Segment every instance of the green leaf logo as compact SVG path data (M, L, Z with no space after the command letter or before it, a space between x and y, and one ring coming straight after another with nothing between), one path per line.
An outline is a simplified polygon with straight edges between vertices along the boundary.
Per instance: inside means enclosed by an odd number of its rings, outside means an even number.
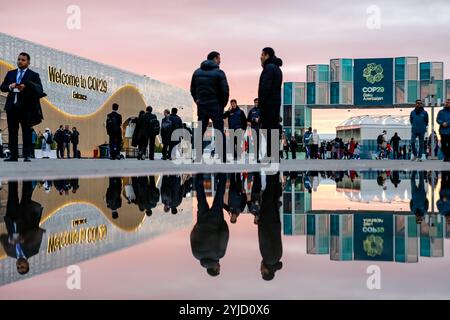
M384 70L381 65L378 65L374 63L369 63L363 72L363 76L365 77L367 82L374 84L383 80L384 76L383 74Z

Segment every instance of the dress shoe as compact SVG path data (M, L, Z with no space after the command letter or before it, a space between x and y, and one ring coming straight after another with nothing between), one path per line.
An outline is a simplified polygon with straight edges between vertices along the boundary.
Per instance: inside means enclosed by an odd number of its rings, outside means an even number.
M31 162L31 159L29 157L25 157L27 158L24 158L24 162Z
M18 159L16 158L7 158L3 161L6 162L18 162Z

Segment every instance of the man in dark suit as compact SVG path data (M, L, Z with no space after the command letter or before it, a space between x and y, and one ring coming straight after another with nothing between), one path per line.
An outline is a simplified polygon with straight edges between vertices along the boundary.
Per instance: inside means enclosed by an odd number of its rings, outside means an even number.
M8 127L10 156L4 161L13 162L18 162L18 136L19 124L22 128L23 148L23 156L25 162L30 162L32 147L32 135L31 128L42 121L42 110L40 104L39 99L45 96L39 74L28 68L30 64L30 58L29 54L23 52L18 55L18 68L7 73L1 87L1 92L8 92L5 108L7 115L7 121Z
M4 218L8 234L4 234L0 236L0 241L5 251L8 256L17 259L16 265L18 273L23 275L29 272L29 264L28 259L32 256L38 254L45 230L41 229L39 225L41 219L43 208L40 204L32 200L33 187L31 181L25 181L22 187L22 198L19 204L18 189L18 182L8 182L8 197L6 209L6 214Z
M149 105L146 109L146 113L144 115L144 124L146 135L147 136L145 146L144 153L145 155L147 148L147 144L149 147L149 160L154 160L155 145L155 141L156 137L159 133L160 129L160 125L158 120L155 114L152 113L153 108Z
M176 130L182 128L183 122L182 124L182 119L177 115L178 109L176 108L172 108L171 111L171 115L170 113L169 119L172 123L171 134ZM170 160L175 160L172 156L172 152L173 148L177 146L180 142L179 140L177 141L170 141L170 143L168 155Z
M120 151L122 143L122 116L118 112L119 106L116 102L112 106L112 112L107 115L106 126L108 136L109 134L110 158L112 160L120 160Z

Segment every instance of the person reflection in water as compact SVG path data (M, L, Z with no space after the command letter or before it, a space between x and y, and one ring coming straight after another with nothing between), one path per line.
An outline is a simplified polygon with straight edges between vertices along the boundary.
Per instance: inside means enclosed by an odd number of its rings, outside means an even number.
M159 190L156 186L155 177L151 176L149 177L132 177L132 184L136 199L135 201L139 208L142 213L144 210L147 216L152 216L152 209L156 207L159 200L160 194Z
M30 268L28 259L38 253L40 248L43 236L45 230L39 227L39 223L41 219L43 208L41 204L32 200L33 187L31 181L25 181L22 187L22 197L19 204L18 189L18 182L8 182L8 197L6 209L6 214L4 218L8 234L4 234L0 236L0 241L5 251L8 256L17 259L16 265L18 274L24 275L28 273Z
M439 211L440 214L444 216L446 220L446 224L449 225L450 223L450 171L442 171L441 174L441 184L439 196L440 196L439 200L437 202L437 207Z
M195 187L197 198L197 221L191 232L190 237L191 247L193 256L200 261L201 266L205 268L210 276L218 276L220 273L220 259L224 257L227 248L229 237L229 229L223 215L225 186L226 182L226 174L221 173L213 175L217 187L211 208L208 203L205 192L203 175L198 173L195 177Z
M244 191L241 177L241 173L231 173L230 176L229 188L228 197L228 204L224 204L224 208L228 213L230 217L230 223L235 224L239 215L244 211L247 201L246 195Z
M271 280L275 277L275 273L282 268L282 262L280 261L282 256L282 245L281 230L280 211L281 203L280 198L282 194L282 190L279 173L272 175L262 176L261 184L263 189L260 213L260 217L258 223L258 235L260 252L262 256L261 266L260 267L262 278L267 281Z
M119 216L117 210L121 208L122 204L121 194L122 188L122 179L119 177L110 177L109 180L109 185L106 192L106 200L107 206L112 212L112 218L116 220Z
M161 200L164 206L164 212L169 212L169 211L173 214L178 214L178 206L180 206L184 197L191 191L192 187L192 178L185 175L171 175L169 176L163 176L161 186Z
M416 223L421 224L425 215L428 210L429 204L426 193L425 188L424 172L422 171L419 172L419 185L416 184L416 179L417 171L413 171L411 175L411 196L410 207L411 211L416 217Z
M261 205L261 174L258 172L256 172L252 174L252 183L250 200L247 204L249 212L254 215L254 224L258 224L260 215Z

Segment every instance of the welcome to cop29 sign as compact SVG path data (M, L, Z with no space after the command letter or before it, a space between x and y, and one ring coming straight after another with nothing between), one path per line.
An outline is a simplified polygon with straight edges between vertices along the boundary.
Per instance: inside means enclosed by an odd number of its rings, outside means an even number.
M393 104L393 58L375 58L373 59L354 59L354 102L355 106L384 106Z

